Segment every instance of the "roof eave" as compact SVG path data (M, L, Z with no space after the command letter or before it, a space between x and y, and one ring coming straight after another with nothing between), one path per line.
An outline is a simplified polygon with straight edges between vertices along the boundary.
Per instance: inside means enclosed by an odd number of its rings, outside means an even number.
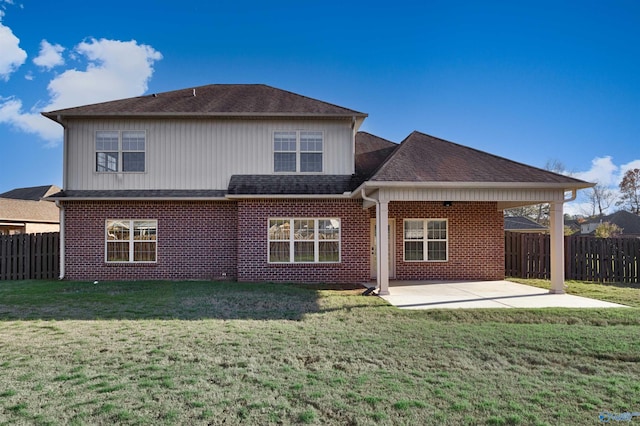
M100 113L67 113L52 111L54 112L41 112L42 115L56 122L60 123L62 119L75 118L104 118L117 117L140 118L164 118L168 117L181 118L304 118L333 119L351 119L355 118L363 121L369 115L362 113L327 114L319 113L289 113L285 112L273 113L257 112L259 113L247 112L219 112L207 113L185 112L122 112Z
M444 188L473 189L487 188L498 189L529 189L533 188L556 189L573 190L589 188L596 185L588 182L568 182L564 183L552 182L425 182L403 181L366 181L360 186L367 188L398 188L402 187L423 188L431 188L440 189Z

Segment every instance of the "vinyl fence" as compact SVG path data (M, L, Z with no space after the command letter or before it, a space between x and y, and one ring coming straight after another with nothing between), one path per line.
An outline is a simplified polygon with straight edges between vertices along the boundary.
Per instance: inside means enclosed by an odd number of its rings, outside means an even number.
M585 281L608 282L639 283L640 253L640 239L634 238L599 238L587 236L566 236L565 241L565 278ZM528 278L550 278L550 235L505 232L505 276Z
M0 280L48 279L59 278L59 232L49 233L5 235L0 235Z

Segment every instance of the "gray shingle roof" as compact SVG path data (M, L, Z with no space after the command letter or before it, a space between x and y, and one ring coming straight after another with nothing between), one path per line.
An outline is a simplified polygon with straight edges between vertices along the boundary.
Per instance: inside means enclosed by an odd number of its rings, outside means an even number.
M106 116L115 115L138 116L170 115L181 116L279 116L366 117L366 114L262 84L213 84L191 88L77 107L42 113L46 117L56 120L57 116Z
M0 193L0 198L22 200L38 201L42 198L51 193L55 192L60 191L60 188L54 185L44 185L44 186L17 188L14 189L1 194Z
M391 154L399 145L395 143L366 132L357 132L355 139L355 170L357 175L366 178L370 177L378 168Z
M270 195L274 194L281 195L338 195L356 188L359 183L354 180L354 176L348 175L235 175L231 177L228 189L228 195Z
M524 230L539 231L546 230L546 227L536 222L529 218L522 216L514 216L510 217L504 217L504 231Z
M64 190L49 196L48 198L55 199L136 199L140 198L157 199L184 199L207 198L223 198L226 194L226 190Z
M640 216L639 216L627 211L622 210L612 214L597 218L591 219L583 223L598 223L596 224L607 222L614 224L622 228L622 235L636 235L640 236Z
M399 146L372 177L371 181L384 182L394 181L407 182L443 182L508 183L565 184L570 186L587 187L592 185L580 180L523 164L425 134L413 131Z

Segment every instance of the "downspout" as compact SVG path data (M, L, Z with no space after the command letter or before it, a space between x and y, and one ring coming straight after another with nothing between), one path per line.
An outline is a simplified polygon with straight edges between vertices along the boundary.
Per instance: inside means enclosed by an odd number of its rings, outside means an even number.
M56 205L60 210L59 216L60 222L60 241L59 239L60 252L59 279L63 280L65 276L65 209L58 199L55 201ZM63 190L68 187L67 176L67 169L68 163L67 159L68 153L68 128L65 124L61 115L58 115L56 120L63 128L63 182L62 180Z
M65 231L64 233L65 225L65 211L64 207L58 199L54 202L59 209L60 235L59 245L60 245L59 273L59 279L63 280L65 276Z
M380 259L378 255L378 249L380 245L380 204L379 200L366 196L366 192L364 186L361 190L361 195L364 200L374 203L376 208L376 233L375 237L376 245L376 284L379 288L380 279L381 275L381 263Z

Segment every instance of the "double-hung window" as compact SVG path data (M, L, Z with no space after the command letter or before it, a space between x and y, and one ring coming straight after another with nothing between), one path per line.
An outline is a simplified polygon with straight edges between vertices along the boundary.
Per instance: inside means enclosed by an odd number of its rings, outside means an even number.
M405 219L404 224L404 261L448 261L448 234L447 227L448 223L446 219Z
M155 262L157 250L157 220L106 220L106 262L127 262L131 263L144 262Z
M323 172L323 132L319 131L278 131L274 133L274 172Z
M269 219L268 238L268 258L270 263L335 263L340 262L340 220L336 218L321 218L299 219L287 218L285 219Z
M97 131L95 135L96 163L96 172L145 172L146 137L145 131Z

